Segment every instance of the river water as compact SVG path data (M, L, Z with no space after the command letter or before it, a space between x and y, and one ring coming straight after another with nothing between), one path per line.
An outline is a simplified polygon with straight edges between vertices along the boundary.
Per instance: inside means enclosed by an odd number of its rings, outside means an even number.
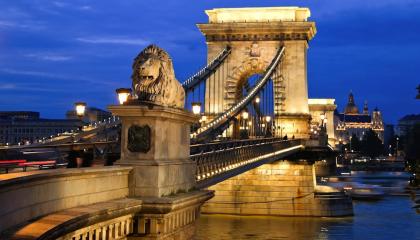
M406 240L411 239L420 240L420 215L413 207L414 203L409 196L387 196L382 200L373 202L357 201L353 201L354 207L354 216L341 218L277 217L232 216L218 215L202 215L198 222L196 239L200 240L215 239L237 240L242 239L335 239L343 240L348 239L402 239Z

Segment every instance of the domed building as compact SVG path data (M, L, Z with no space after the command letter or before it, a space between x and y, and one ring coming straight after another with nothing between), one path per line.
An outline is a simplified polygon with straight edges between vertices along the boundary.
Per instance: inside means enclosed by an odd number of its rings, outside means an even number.
M377 133L379 138L383 141L384 125L381 113L377 107L371 114L369 111L368 106L366 100L364 104L363 112L359 112L359 110L355 102L353 93L349 93L348 102L344 110L344 112L340 113L336 110L335 113L336 138L344 144L349 142L352 135L354 135L360 139L363 139L363 135L370 129Z
M346 114L359 114L359 111L356 105L355 106L354 97L352 93L350 93L347 105L344 112Z

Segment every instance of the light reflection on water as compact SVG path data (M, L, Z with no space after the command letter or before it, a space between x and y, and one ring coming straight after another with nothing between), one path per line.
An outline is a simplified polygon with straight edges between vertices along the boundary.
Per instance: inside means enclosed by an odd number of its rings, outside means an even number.
M352 218L340 218L339 220L327 218L322 219L312 218L260 217L254 217L250 216L246 217L213 215L202 215L198 224L197 235L197 239L203 240L212 239L287 239L328 239L331 233L337 232L335 235L343 238L352 236L340 230L340 228L349 228L353 221Z
M254 217L211 215L202 215L198 222L196 239L200 240L215 239L237 240L242 239L297 239L337 239L341 240L348 239L413 239L420 240L420 215L412 208L413 204L409 197L389 197L381 201L375 202L354 202L355 217L337 218L273 217Z

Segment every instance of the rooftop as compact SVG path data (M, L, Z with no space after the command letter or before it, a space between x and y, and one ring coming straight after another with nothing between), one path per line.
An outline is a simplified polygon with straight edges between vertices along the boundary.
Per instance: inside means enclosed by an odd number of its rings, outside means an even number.
M350 122L357 123L371 123L371 117L370 115L360 114L345 114L341 113L337 115L339 116L340 121L350 123Z
M210 10L205 11L209 18L209 23L221 23L244 22L273 22L294 21L301 22L306 21L310 16L310 12L309 8L305 8L295 7L272 7L250 8L218 8Z
M407 115L400 119L399 121L420 121L420 114L410 114L412 115Z
M335 105L335 99L308 99L308 104L311 105Z

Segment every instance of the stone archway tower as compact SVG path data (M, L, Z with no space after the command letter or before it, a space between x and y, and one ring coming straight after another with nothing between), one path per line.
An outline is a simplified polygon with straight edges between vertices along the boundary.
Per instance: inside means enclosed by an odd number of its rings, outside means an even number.
M230 55L214 74L206 81L205 112L210 118L223 112L235 103L236 92L242 79L257 73L262 73L270 63L280 46L285 46L285 56L277 71L277 78L273 79L275 124L277 126L276 135L280 137L280 132L284 135L299 137L307 137L309 130L309 121L310 117L308 104L307 67L307 55L308 43L316 33L315 23L307 21L310 14L309 8L287 7L273 7L269 8L249 8L215 9L205 11L209 17L209 23L197 25L206 38L208 49L208 61L214 59L223 49L226 45L230 45L232 50Z

